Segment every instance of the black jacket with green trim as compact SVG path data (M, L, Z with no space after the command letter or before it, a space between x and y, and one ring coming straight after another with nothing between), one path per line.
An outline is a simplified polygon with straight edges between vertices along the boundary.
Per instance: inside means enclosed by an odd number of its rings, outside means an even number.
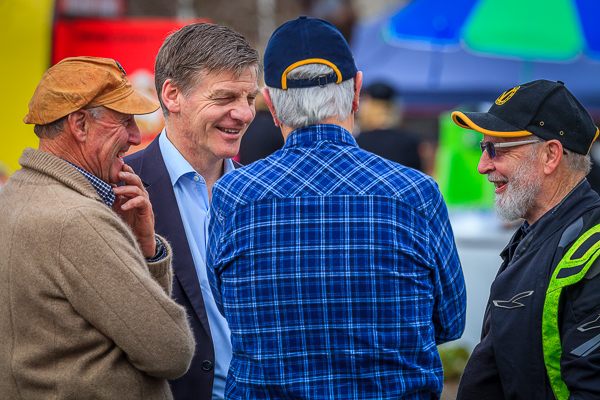
M460 382L457 400L488 400L503 399L550 400L555 398L549 383L544 362L542 343L542 316L546 291L554 269L576 239L592 227L600 223L600 197L592 189L585 178L560 204L540 218L526 235L519 229L501 254L503 262L491 288L482 330L482 340L475 348L468 362ZM561 368L562 378L571 393L570 400L600 399L600 257L580 282L564 289L561 297L558 315L562 347ZM599 346L592 348L597 339Z

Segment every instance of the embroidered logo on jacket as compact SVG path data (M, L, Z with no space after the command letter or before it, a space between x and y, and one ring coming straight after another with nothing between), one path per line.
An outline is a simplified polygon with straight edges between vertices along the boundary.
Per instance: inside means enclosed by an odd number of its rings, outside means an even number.
M523 307L525 307L525 305L516 301L531 296L535 291L526 291L528 292L523 292L514 296L508 301L502 300L493 300L493 302L496 307L508 309L513 309Z
M600 313L597 318L594 320L581 325L577 329L582 332L585 332L593 329L597 329L600 328L600 321L599 323L600 317Z
M596 336L582 344L570 352L573 354L580 357L588 355L597 349L600 345L600 334L596 335ZM600 328L600 313L597 318L589 322L583 324L577 328L581 332L586 332L591 330Z

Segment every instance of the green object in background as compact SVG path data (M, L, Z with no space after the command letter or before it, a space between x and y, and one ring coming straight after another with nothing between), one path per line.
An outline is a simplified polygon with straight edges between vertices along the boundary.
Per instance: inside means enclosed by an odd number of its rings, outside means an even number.
M444 382L459 382L470 355L469 351L463 347L447 344L438 346L438 350L442 364L444 373Z
M527 60L569 60L578 57L585 46L584 34L580 25L578 12L576 6L572 0L547 0L543 2L537 1L507 0L485 0L477 3L466 22L462 33L462 37L466 46L474 51L521 58Z
M479 143L483 136L475 131L461 128L454 124L449 112L441 115L439 124L440 130L438 148L436 155L434 178L438 184L448 207L460 207L493 208L494 185L488 182L486 177L477 172L477 167L481 154Z

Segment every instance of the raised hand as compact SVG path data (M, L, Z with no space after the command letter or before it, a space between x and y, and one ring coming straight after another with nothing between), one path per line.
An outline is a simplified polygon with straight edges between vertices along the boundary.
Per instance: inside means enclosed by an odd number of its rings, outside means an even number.
M119 172L119 177L125 185L121 186L112 185L116 196L113 209L131 228L138 241L144 257L148 259L154 257L156 250L156 246L154 226L154 216L148 193L143 186L141 180L128 165L124 164L121 172Z

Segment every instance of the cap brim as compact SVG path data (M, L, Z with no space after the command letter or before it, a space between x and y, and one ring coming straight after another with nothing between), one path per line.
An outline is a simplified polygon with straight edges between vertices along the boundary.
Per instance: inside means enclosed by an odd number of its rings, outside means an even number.
M458 111L454 111L451 115L454 123L463 128L474 130L486 135L501 137L516 137L532 135L532 133L521 129L507 122L488 112L469 112L465 113Z
M109 104L104 104L102 105L108 108L125 114L139 115L151 113L159 109L160 105L158 102L146 96L135 90L129 95L129 96Z

